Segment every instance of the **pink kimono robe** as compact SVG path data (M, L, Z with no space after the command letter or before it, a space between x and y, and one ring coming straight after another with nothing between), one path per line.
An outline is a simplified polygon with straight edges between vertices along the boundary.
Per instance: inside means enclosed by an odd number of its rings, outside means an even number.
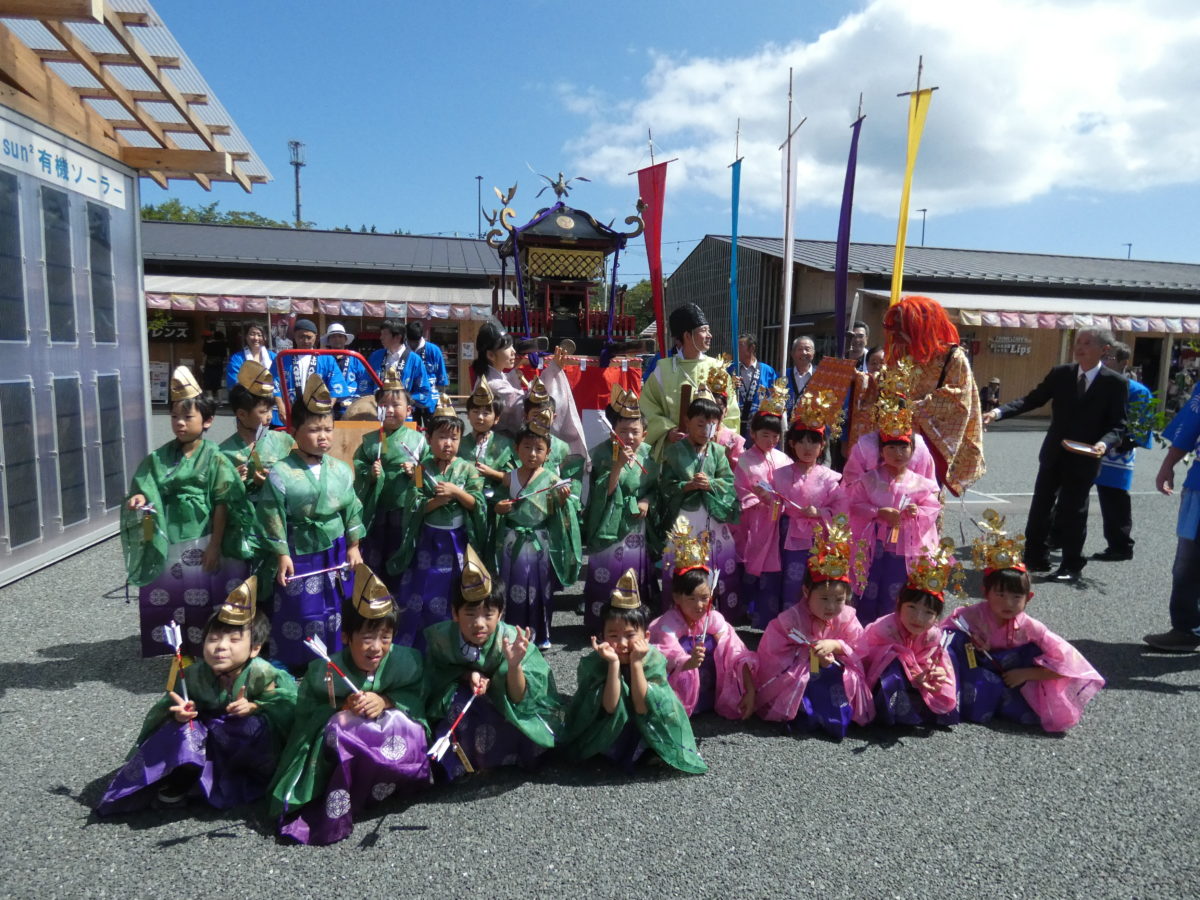
M741 456L735 468L734 486L742 512L740 520L733 530L738 559L747 574L758 576L766 572L777 572L781 570L779 532L784 504L775 499L771 502L763 503L753 489L763 480L778 490L778 478L792 466L790 458L779 450L772 450L766 455L757 447L752 445Z
M851 451L843 470L842 476L844 485L848 486L859 480L864 473L881 465L881 461L879 435L877 431L872 431L859 438ZM908 465L908 470L936 482L934 459L923 436L919 434L913 434L913 454Z
M1024 613L1007 622L996 619L985 601L955 609L946 621L959 617L970 630L971 635L985 643L988 650L1011 649L1033 642L1043 651L1033 662L1063 677L1057 679L1025 682L1018 690L1040 719L1044 729L1049 732L1065 731L1077 724L1086 705L1105 684L1104 679L1070 643Z
M767 626L757 652L759 663L756 681L757 713L763 720L789 722L797 716L810 674L810 654L808 645L798 643L788 635L794 628L813 642L827 639L838 640L843 652L836 657L843 670L843 686L857 724L866 724L874 718L874 705L862 664L855 647L863 632L852 607L846 606L834 620L825 622L811 615L806 604L799 604L784 611Z
M815 527L820 520L827 523L836 515L844 511L844 492L839 489L843 478L841 474L825 466L816 464L806 473L801 472L798 466L794 465L777 474L776 488L783 497L802 508L810 506L816 507L821 514L821 520L800 516L795 507L785 504L786 527L784 550L811 550Z
M741 434L722 424L716 434L714 440L726 449L727 455L731 468L736 469L740 458L746 447L746 440Z
M939 540L937 520L942 508L938 496L939 490L936 482L907 470L892 481L886 468L881 466L866 472L857 480L848 485L845 499L849 510L851 529L856 541L865 541L867 556L865 564L868 569L878 541L884 550L903 556L910 562L919 554L936 548ZM891 542L891 527L878 517L878 509L891 507L902 510L897 542ZM911 504L916 507L916 515L905 512Z
M669 682L690 717L699 699L700 681L699 669L682 670L682 666L691 658L680 644L680 636L702 637L701 629L715 639L716 692L714 709L717 714L728 719L740 720L739 704L744 694L743 668L749 666L753 677L758 665L756 654L747 648L735 631L718 611L711 609L701 621L691 627L676 606L650 623L650 641L666 656Z
M868 686L873 688L891 663L898 659L911 686L919 691L922 699L933 714L940 715L952 712L957 706L956 687L953 664L948 652L941 646L942 629L939 624L918 635L911 635L900 621L898 613L891 613L873 622L866 627L856 646L864 667ZM948 677L936 690L917 686L914 680L919 673L935 665L942 666Z

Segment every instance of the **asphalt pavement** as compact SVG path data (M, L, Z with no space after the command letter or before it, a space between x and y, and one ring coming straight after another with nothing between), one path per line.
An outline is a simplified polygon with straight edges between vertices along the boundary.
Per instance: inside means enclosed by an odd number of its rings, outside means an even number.
M199 807L99 820L90 810L124 758L148 707L162 687L168 663L138 658L136 596L127 603L119 544L110 540L0 590L0 861L0 895L13 897L298 895L700 897L1196 897L1200 849L1196 836L1200 655L1171 656L1147 650L1140 635L1165 628L1177 501L1153 493L1153 477L1164 451L1141 451L1133 493L1136 555L1129 563L1090 563L1080 587L1038 584L1029 612L1075 643L1109 681L1074 731L1059 737L1006 725L904 730L857 729L843 742L784 734L766 722L732 723L706 716L694 723L710 773L696 778L649 766L630 778L605 765L550 762L535 774L496 771L405 803L386 803L339 846L318 848L282 845L258 808L221 813ZM944 530L960 542L976 534L970 519L992 505L1023 528L1042 435L1031 431L994 431L987 436L988 474L965 500L947 505ZM547 653L562 690L569 693L587 637L568 597L555 619L555 649ZM1087 549L1103 550L1098 505L1093 499Z

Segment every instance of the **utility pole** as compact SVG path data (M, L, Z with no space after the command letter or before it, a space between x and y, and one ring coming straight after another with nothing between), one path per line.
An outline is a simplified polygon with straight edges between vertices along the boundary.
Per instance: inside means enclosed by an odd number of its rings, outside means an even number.
M482 226L481 184L483 176L478 174L475 178L477 182L477 238L483 239Z
M301 203L300 170L305 164L304 143L297 140L289 140L290 163L294 168L295 216L295 226L298 230L303 227L303 221L301 215Z
M1127 259L1131 259L1132 243L1127 243L1122 244L1127 248Z
M923 248L925 244L925 229L927 208L921 208L916 211L921 213L922 217L921 239L920 244Z

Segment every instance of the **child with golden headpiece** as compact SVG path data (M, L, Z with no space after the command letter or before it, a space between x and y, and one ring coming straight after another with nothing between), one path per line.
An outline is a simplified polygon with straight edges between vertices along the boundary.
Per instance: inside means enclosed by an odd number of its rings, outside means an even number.
M142 655L147 657L169 652L163 629L183 609L182 630L185 654L198 655L205 623L233 585L248 575L248 564L230 556L246 552L240 540L226 534L230 508L241 506L246 491L233 465L205 435L215 418L215 403L203 393L189 367L175 369L170 386L172 440L149 454L135 470L129 494L121 511L121 535L128 580L139 587L139 611Z
M236 426L234 434L219 444L219 448L236 468L250 495L256 498L274 464L290 453L295 444L294 438L286 431L270 429L275 407L277 390L271 373L255 360L245 360L240 368L235 382L229 393L229 403L235 414Z
M793 417L785 437L786 451L792 462L791 466L781 471L777 478L777 488L782 500L784 531L781 555L783 608L788 608L800 601L806 593L806 569L817 531L830 523L834 516L846 510L842 475L821 463L828 440L837 441L840 430L841 409L833 392L813 389L800 395L793 409Z
M577 689L568 709L563 743L570 755L581 760L603 755L629 772L648 749L674 769L700 775L708 770L699 753L686 710L668 681L666 657L650 642L647 632L649 613L638 593L636 573L630 569L620 578L600 616L601 628L591 639L594 652L584 656L577 668Z
M316 373L310 375L291 411L297 447L272 468L257 508L263 540L278 562L271 643L273 658L299 672L307 667L312 656L302 643L306 637L319 636L335 651L340 649L341 580L346 571L363 562L358 544L363 536L362 505L353 489L353 469L329 453L333 432L333 400L323 380Z
M730 394L735 389L732 377L727 369L731 361L728 355L723 354L720 360L721 368L711 370L706 380L706 385L720 409L722 420L713 438L715 442L725 448L731 468L736 469L739 460L746 447L746 439L736 430L727 426L724 421L728 411Z
M291 726L296 696L296 683L288 673L276 668L258 655L270 633L270 624L257 606L257 580L253 575L230 593L203 628L203 659L183 669L173 663L166 692L148 712L130 759L113 779L96 810L103 815L132 811L156 803L167 806L180 805L195 797L220 810L256 801L265 795L282 746Z
M693 536L686 520L680 518L668 536L673 550L674 567L672 580L673 608L650 623L650 639L666 658L670 684L690 716L714 710L722 717L735 720L747 719L754 711L756 658L720 613L712 607L712 572L709 566L707 544Z
M938 546L937 519L941 509L937 483L910 470L915 441L910 410L906 406L902 371L884 373L877 411L879 463L852 481L846 476L846 504L855 538L865 544L867 577L865 585L856 585L856 607L859 620L865 626L892 610L913 564L920 554L934 551Z
M466 402L467 415L471 428L460 441L459 456L473 464L485 482L486 492L489 496L516 464L515 448L511 439L495 428L501 413L501 405L492 390L487 380L481 379Z
M458 592L468 545L483 547L486 541L486 504L483 479L472 463L458 456L464 425L448 396L443 394L426 424L429 449L415 473L416 485L410 504L404 544L396 547L389 561L389 572L399 576L396 643L423 650L423 632L429 625L449 619L452 599Z
M589 499L584 516L583 540L588 552L588 569L584 579L584 622L589 632L597 631L601 609L608 601L612 585L622 571L630 567L637 573L640 592L648 595L653 579L653 565L647 543L647 521L657 490L659 468L645 439L645 419L641 412L638 395L615 384L604 414L611 430L610 437L592 449Z
M397 548L404 546L409 535L407 527L416 503L415 468L427 451L426 438L415 429L406 426L412 404L397 367L388 367L380 375L381 385L374 395L380 427L364 433L361 444L354 453L355 491L363 505L363 522L366 533L360 545L364 562L382 578L395 597L400 589L399 577L385 574L387 561Z
M541 410L549 410L551 430L546 434L550 442L550 448L545 465L549 469L558 473L561 477L570 481L573 495L578 502L581 498L583 479L587 462L587 458L579 453L573 452L571 446L554 432L554 428L558 415L557 403L540 376L535 376L523 400L524 417L526 426L532 421L534 414Z
M801 602L786 609L767 626L758 649L758 716L809 731L819 730L839 740L845 737L850 723L868 724L876 714L862 664L855 647L864 631L850 605L853 541L845 515L839 515L831 522L816 525L812 551L807 563Z
M721 421L721 409L705 386L695 393L686 412L687 433L685 439L666 445L662 457L658 517L664 529L683 515L696 535L707 535L713 567L719 574L715 592L715 605L732 624L742 623L746 618L746 605L741 598L736 549L731 526L738 524L740 512L732 471L724 448L714 442L713 438ZM670 583L670 548L666 547L663 559L663 612L670 607L672 594Z
M354 569L352 595L342 604L342 651L313 659L300 685L295 724L271 788L270 812L279 818L279 835L302 844L331 844L349 836L356 818L368 807L397 793L409 793L429 784L428 727L425 718L424 672L422 656L415 650L393 644L396 622L396 609L386 585L364 564Z
M495 510L498 516L495 543L498 577L504 584L508 622L532 629L535 642L541 650L549 647L555 591L559 585L572 585L577 578L582 556L578 501L568 481L547 465L551 444L552 409L542 405L532 413L529 421L516 437L516 448L520 466L510 472L495 494Z
M749 425L752 444L741 456L734 467L734 485L741 511L739 523L732 528L741 572L741 595L749 608L751 623L757 628L764 628L780 611L784 599L780 533L785 504L780 494L780 481L789 480L791 461L778 447L783 434L783 421L787 399L786 382L781 379L767 391Z
M515 627L504 620L506 609L504 586L495 579L471 548L460 591L454 596L452 620L431 626L425 631L428 715L438 739L433 746L438 773L451 780L478 771L514 764L532 770L546 751L554 746L562 724L562 699L556 689L553 674L536 646L530 629Z
M1033 596L1028 573L1023 561L1023 535L1009 536L1004 529L1004 518L996 510L986 509L980 527L984 533L973 545L973 564L983 572L984 602L956 608L946 620L953 636L949 647L959 687L961 717L968 722L988 722L997 716L1054 732L1065 731L1077 724L1086 705L1104 685L1104 679L1071 644L1025 613L1026 606Z
M949 638L939 623L944 607L946 590L954 590L961 594L962 570L952 555L953 542L947 537L933 551L919 555L904 587L899 591L894 612L876 620L866 627L856 647L864 666L867 682L873 696L877 721L888 725L955 724L959 721L955 672L947 647Z

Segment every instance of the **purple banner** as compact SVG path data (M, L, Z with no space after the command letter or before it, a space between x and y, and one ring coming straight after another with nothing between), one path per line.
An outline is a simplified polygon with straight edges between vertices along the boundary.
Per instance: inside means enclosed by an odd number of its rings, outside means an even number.
M837 352L838 357L844 357L846 344L846 333L851 324L847 319L848 257L856 167L857 149L862 120L866 117L860 116L852 125L852 138L847 167L837 236L835 262L835 328Z

